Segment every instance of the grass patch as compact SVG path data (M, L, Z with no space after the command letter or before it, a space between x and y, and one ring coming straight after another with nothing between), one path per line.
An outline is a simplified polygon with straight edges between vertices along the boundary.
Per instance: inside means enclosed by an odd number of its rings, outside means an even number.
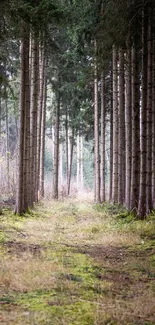
M2 238L1 242L2 252L0 256L0 275L2 292L0 306L4 323L15 325L23 324L30 325L35 323L39 325L49 324L58 325L145 325L153 325L154 319L154 305L155 289L154 285L155 267L155 259L154 252L155 242L153 236L154 230L154 214L144 221L136 221L134 215L125 211L124 207L106 204L93 206L90 202L79 202L75 200L42 202L35 206L34 210L20 217L5 209L0 217Z

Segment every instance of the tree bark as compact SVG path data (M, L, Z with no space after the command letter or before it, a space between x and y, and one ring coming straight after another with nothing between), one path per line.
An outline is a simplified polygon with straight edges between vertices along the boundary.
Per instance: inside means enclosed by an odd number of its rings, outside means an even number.
M126 59L125 76L125 83L126 87L125 96L125 124L126 134L125 138L126 144L126 153L125 155L126 161L125 190L125 202L127 209L130 209L130 198L131 178L131 51L128 44L127 45Z
M119 118L119 122L118 149L118 200L119 204L124 202L125 194L125 118L124 99L124 52L121 48L119 51L119 103L118 110Z
M102 71L101 78L101 190L100 194L101 198L101 202L104 202L105 200L105 113L106 115L105 108L105 79L104 74Z
M100 164L99 147L99 114L98 95L98 86L97 69L97 65L96 60L95 58L94 69L94 151L95 169L95 201L96 203L100 203ZM95 42L95 53L96 51L96 46L97 48L96 41Z
M117 52L115 46L113 48L113 184L112 195L112 199L114 203L118 202L118 81L117 62Z
M146 186L146 192L147 202L146 213L149 214L149 212L153 209L152 192L152 14L150 6L148 12L149 16L148 27L148 60L147 81L147 136L146 140L147 154L147 160L146 165L147 169Z
M146 156L147 152L146 147L147 125L147 116L146 112L147 102L147 70L148 62L147 41L147 25L148 27L147 7L144 5L142 17L142 94L141 115L141 123L140 128L141 128L140 149L140 189L139 193L138 212L138 216L142 218L146 216L147 209L146 204Z
M58 189L59 171L59 136L60 112L60 96L59 91L58 89L57 100L56 110L55 119L55 128L54 145L54 163L53 184L53 197L54 199L58 199Z
M38 83L39 77L39 55L38 40L36 35L35 34L32 40L31 49L32 47L32 55L31 53L32 59L32 72L31 99L31 176L32 180L31 201L31 205L33 205L33 202L37 201L38 197L37 184L37 136L37 123L38 117L37 119L38 113L38 99L39 81Z
M26 25L24 23L23 30L23 34L21 42L21 65L20 86L20 100L19 107L20 111L19 126L19 143L18 164L18 177L17 184L16 205L15 212L19 214L21 214L26 211L27 205L27 201L25 201L25 199L24 192L28 190L25 187L27 184L25 179L26 175L26 165L25 161L26 157L25 149L26 129L26 109L27 109L26 104L27 93L26 92L26 78L27 66L29 66L29 51L28 53L29 45L29 32Z
M42 116L41 134L41 150L40 167L40 193L41 197L44 197L44 170L45 152L45 135L46 117L46 110L47 92L47 80L45 74L44 76L44 90L43 99Z
M140 165L140 83L139 68L138 53L134 46L132 48L132 59L131 57L132 65L132 82L131 80L132 87L131 85L132 91L131 101L132 109L132 145L131 164L131 180L130 201L130 209L132 210L136 210L136 212L138 207L139 189Z

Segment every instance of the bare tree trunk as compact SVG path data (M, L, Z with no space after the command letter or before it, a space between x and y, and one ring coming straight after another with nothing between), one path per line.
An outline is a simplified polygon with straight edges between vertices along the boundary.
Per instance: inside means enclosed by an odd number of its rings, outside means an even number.
M26 86L25 82L26 78L26 69L28 64L29 66L29 55L28 51L29 45L29 32L26 25L24 25L23 28L23 36L21 42L21 67L20 88L20 115L19 126L20 124L19 131L19 144L18 165L18 173L17 188L16 201L16 205L15 212L21 215L24 211L25 213L26 206L24 200L24 191L28 189L23 187L25 186L26 182L24 178L25 178L25 170L26 166L25 161L25 136L26 138L25 131L25 122L26 100Z
M80 190L80 137L78 132L77 137L77 190Z
M103 72L101 75L101 190L100 194L101 198L101 202L104 202L105 200L105 113L106 115L105 108L105 78Z
M137 210L138 206L139 191L140 171L139 173L140 167L140 82L139 69L138 54L134 46L132 48L132 56L131 60L132 70L132 82L131 80L132 88L132 96L131 94L132 102L132 144L131 165L131 181L130 200L130 209L133 210L133 209Z
M24 183L25 181L24 189L25 187L24 193L24 197L25 211L29 205L30 207L31 201L30 193L31 191L31 183L30 164L30 75L29 56L29 43L28 41L27 48L27 56L28 58L25 63L25 145L25 161L24 159L25 166Z
M111 101L110 114L110 163L109 180L109 201L113 200L112 199L113 180L113 94L112 96L113 90L113 83L112 74L111 76L111 96L110 103Z
M118 202L118 79L117 81L118 76L117 67L117 52L115 47L113 47L113 184L112 195L112 199L114 203Z
M47 92L47 81L45 75L44 77L44 90L43 99L42 116L41 134L41 149L40 166L40 191L41 197L44 197L44 169L45 151L45 135L46 117L46 110Z
M37 175L37 189L38 195L39 197L40 187L40 170L41 146L41 133L42 119L43 115L42 113L44 100L43 95L44 97L44 90L45 72L45 60L44 47L41 48L41 45L39 50L40 58L40 73L39 92L38 117L38 136L37 138L38 142L37 147L38 151L37 158L38 162L37 167L38 168Z
M146 164L147 168L146 187L147 185L146 191L147 201L147 205L146 210L147 214L153 209L152 192L152 15L151 8L149 8L149 12L148 33L148 61L147 82L147 139L146 137L147 145L146 143L147 149L147 162Z
M8 117L8 103L7 90L5 86L5 101L6 117L6 154L7 170L7 190L9 194L10 191L10 158L9 143L9 132Z
M81 135L80 140L80 163L81 161L80 168L80 176L81 190L85 189L84 188L84 182L83 167L83 138Z
M69 139L68 134L68 116L67 107L66 110L66 119L65 123L66 139L66 176L67 190L69 186L69 154L68 141L68 137Z
M72 174L72 167L73 157L74 141L74 126L72 129L71 144L70 156L68 157L70 158L69 165L69 171L68 186L68 195L70 195L71 178Z
M118 200L119 204L124 202L125 190L125 119L124 100L124 53L122 49L120 49L119 52L119 106L118 110L119 118L119 132L118 151L119 155L118 156Z
M56 114L55 119L56 117L55 124L55 128L54 145L54 165L53 182L53 197L54 199L58 199L58 189L59 171L59 132L60 114L60 95L58 90L57 101L56 110Z
M155 35L154 33L153 38L153 51L152 56L153 54L152 61L153 61L152 66L152 196L153 206L155 203L155 110L153 109L155 106L155 38L154 40Z
M34 35L34 39L32 39L32 76L31 97L31 146L31 167L32 187L32 191L31 195L32 203L33 205L33 202L37 201L38 196L37 187L37 129L38 101L38 91L39 85L38 81L39 73L39 61L38 40L36 36L36 35Z
M127 209L130 209L130 198L131 178L131 51L129 47L127 49L126 55L126 59L125 78L125 82L126 88L125 95L125 124L126 134L125 138L126 144L126 156L125 154L126 159L126 163L125 192L125 202Z
M98 86L97 69L97 65L95 61L94 68L94 151L95 169L95 201L96 203L100 203L100 165L99 148L99 114L98 95ZM97 48L96 41L95 42L95 53L96 51L96 46Z
M142 96L141 117L141 129L140 150L140 189L139 193L138 212L138 216L142 218L146 216L146 184L146 154L147 152L146 147L147 125L147 121L146 117L147 117L146 111L147 103L147 69L148 63L147 42L147 27L148 23L147 14L147 9L144 4L142 22Z

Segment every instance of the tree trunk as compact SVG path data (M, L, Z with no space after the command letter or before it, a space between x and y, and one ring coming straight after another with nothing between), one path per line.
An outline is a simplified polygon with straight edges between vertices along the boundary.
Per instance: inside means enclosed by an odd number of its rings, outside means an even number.
M5 88L5 101L6 117L6 154L7 170L7 190L9 194L10 191L10 157L9 142L9 132L8 117L8 102L7 91Z
M118 83L117 60L117 52L115 47L113 47L113 184L112 195L112 199L114 203L118 202Z
M97 69L97 65L95 61L94 68L94 151L95 169L95 201L96 203L100 203L100 164L99 147L99 114L98 95L98 86ZM95 42L95 53L96 51L96 40Z
M41 149L40 166L40 193L41 197L44 197L44 170L45 152L45 135L46 117L46 110L47 92L47 81L45 75L44 77L44 90L43 99L42 116L41 134Z
M23 29L23 36L21 42L21 66L20 87L20 102L19 104L20 108L19 129L19 143L18 164L18 177L17 184L16 205L15 212L19 214L21 214L26 211L27 205L26 207L27 202L24 202L24 192L27 191L27 188L24 188L26 184L25 176L26 176L25 149L25 141L26 137L25 130L26 127L25 122L26 121L25 117L27 112L26 111L26 100L27 96L26 91L26 78L27 66L29 66L29 51L28 53L29 45L29 32L27 28L24 24Z
M119 52L119 105L118 109L119 119L119 129L118 154L118 200L119 204L124 202L125 190L125 119L124 100L124 53L122 49L120 49Z
M146 111L147 103L147 69L148 63L147 42L147 28L148 24L147 13L147 7L144 6L143 10L142 25L142 95L141 116L141 123L140 128L141 128L140 149L140 189L139 194L138 211L138 215L139 217L144 218L146 215L147 210L146 209L146 156L147 152L146 147L147 125L147 121L146 117L147 117Z
M131 167L131 181L130 200L130 209L133 210L133 209L137 211L138 206L139 190L140 165L140 83L139 68L138 55L137 51L133 45L132 50L132 56L131 61L132 69L132 73L131 90L132 96L131 94L132 101L131 99L132 111L132 140Z
M68 185L68 195L70 195L71 178L72 174L72 167L73 157L74 141L74 126L72 129L71 144L71 148L69 158L70 158L69 161L69 170Z
M77 137L77 189L79 192L80 188L80 137L78 132Z
M154 40L155 35L153 35L153 51L152 56L153 54L152 61L153 61L152 66L152 195L153 207L155 204L155 109L154 111L155 103L155 38Z
M32 53L32 76L31 97L31 176L32 180L31 205L33 205L33 202L37 201L38 197L37 184L37 132L37 123L38 117L37 119L38 113L38 91L39 85L38 81L39 77L39 55L38 40L36 35L34 35L34 39L32 39L32 45L31 43Z
M101 202L104 202L105 200L105 113L106 115L105 108L105 78L103 72L101 75L101 190L100 194L101 198Z
M53 184L53 197L54 199L58 199L58 189L59 171L59 133L60 115L60 95L58 90L57 101L56 109L55 122L55 128L54 145L54 163Z
M146 137L147 144L146 142L147 150L147 160L146 164L147 168L146 187L147 205L146 210L147 214L153 209L152 192L152 15L151 8L149 8L149 12L148 33L148 60L147 81L147 139Z
M68 116L67 107L66 110L66 118L65 123L66 139L66 176L67 190L68 192L69 182L69 154L68 141L68 137L69 139L68 134Z
M112 74L111 76L111 92L110 101L111 105L110 110L110 163L109 180L109 201L112 201L112 196L113 180L113 94L112 96L113 90L113 83Z
M126 134L125 138L126 144L126 152L125 156L126 160L126 165L125 192L125 202L127 209L130 209L130 198L131 178L131 51L128 46L126 56L125 78L126 91L125 92L125 126Z
M84 182L83 167L83 138L81 135L80 140L80 184L82 185L80 185L82 192L84 188Z
M38 162L37 167L38 168L37 175L37 185L38 199L40 195L40 193L39 195L40 189L40 165L41 159L40 161L41 155L41 132L42 120L43 114L42 114L44 99L44 90L45 72L45 60L44 47L41 48L41 45L39 50L40 58L40 67L39 92L38 117L38 137L37 137L38 142L37 147L38 151L37 158Z

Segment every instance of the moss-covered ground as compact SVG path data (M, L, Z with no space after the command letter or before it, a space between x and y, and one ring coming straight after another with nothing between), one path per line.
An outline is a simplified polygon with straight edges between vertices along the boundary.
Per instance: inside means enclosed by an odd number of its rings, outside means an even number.
M155 325L155 214L150 215L146 221L136 221L134 215L127 213L121 206L105 205L94 205L90 202L80 202L76 199L57 202L51 202L43 201L28 213L21 217L14 215L10 209L3 209L0 218L0 288L0 323L14 325L105 325Z

